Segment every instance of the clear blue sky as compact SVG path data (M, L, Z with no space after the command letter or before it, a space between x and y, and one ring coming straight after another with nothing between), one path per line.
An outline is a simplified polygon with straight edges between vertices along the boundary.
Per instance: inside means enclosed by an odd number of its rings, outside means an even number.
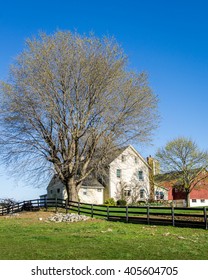
M65 0L53 1L45 0L25 1L21 0L15 1L10 1L1 1L0 18L0 79L6 79L11 60L23 49L25 39L34 35L41 31L52 33L58 29L74 31L81 33L88 33L92 31L98 36L107 35L114 36L122 46L130 61L130 67L137 71L145 70L149 75L150 86L160 99L159 108L161 116L161 124L155 135L152 146L139 148L139 152L145 157L156 152L157 148L164 145L167 141L179 136L191 137L198 144L201 149L208 149L208 143L207 121L208 93L208 1L194 1L140 0L117 1L113 0L98 1L92 0ZM0 171L0 197L12 197L19 200L34 198L45 192L46 185L41 189L36 189L32 186L19 181L18 186L14 180L6 176L2 165Z

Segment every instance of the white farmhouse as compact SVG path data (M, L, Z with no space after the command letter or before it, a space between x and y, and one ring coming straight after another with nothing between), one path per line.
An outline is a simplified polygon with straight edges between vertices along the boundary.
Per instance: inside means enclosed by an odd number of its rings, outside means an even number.
M139 201L145 201L149 198L150 192L150 184L149 175L150 167L146 161L142 157L131 145L119 150L115 157L110 160L105 170L105 176L97 176L96 178L92 175L85 180L83 182L78 194L81 202L96 204L103 204L106 199L110 198L114 198L116 201L120 199L125 199L129 203ZM47 198L59 198L66 199L67 195L66 192L65 187L59 180L56 175L54 176L48 186L47 191Z
M93 176L88 176L88 178L84 180L78 194L79 196L80 202L95 204L101 204L103 203L104 195L104 186L100 183L99 183L97 179L92 177ZM65 186L63 184L56 175L55 175L50 182L47 188L47 198L51 199L52 198L66 199L67 198L67 194Z

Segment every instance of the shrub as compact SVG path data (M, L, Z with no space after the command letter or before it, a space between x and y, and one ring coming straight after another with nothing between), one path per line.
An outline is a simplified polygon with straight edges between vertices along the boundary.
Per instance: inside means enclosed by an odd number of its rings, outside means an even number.
M115 202L114 198L110 198L105 201L105 205L110 206L116 206L116 202Z
M126 200L121 199L117 201L117 205L120 206L125 206L127 204Z
M138 201L137 204L139 206L143 206L147 205L145 201Z

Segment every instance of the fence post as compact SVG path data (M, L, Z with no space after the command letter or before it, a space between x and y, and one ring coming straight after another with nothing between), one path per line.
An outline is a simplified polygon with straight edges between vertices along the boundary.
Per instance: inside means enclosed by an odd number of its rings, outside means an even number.
M56 213L58 209L57 200L57 196L55 201L55 205Z
M109 206L107 206L107 220L109 220Z
M67 199L65 202L65 209L67 215Z
M171 208L172 222L172 226L175 226L175 222L174 213L174 206L173 204Z
M48 204L47 206L48 202L47 204L48 201L46 197L45 202L45 207L47 212L48 208Z
M93 210L93 204L91 204L91 216L93 219L93 213L94 215Z
M204 219L205 225L205 229L208 229L207 218L207 210L205 206L204 208Z
M149 226L150 222L150 207L151 206L147 205L147 223Z
M128 224L129 219L128 210L128 204L126 207L126 221Z

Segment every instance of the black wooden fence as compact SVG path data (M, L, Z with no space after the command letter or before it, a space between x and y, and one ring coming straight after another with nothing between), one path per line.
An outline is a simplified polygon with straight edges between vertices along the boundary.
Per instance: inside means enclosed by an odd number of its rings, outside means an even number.
M56 208L56 210L59 208L66 208L66 201L62 199L35 199L33 200L29 200L21 202L16 203L8 206L1 207L0 210L0 215L4 215L16 213L23 211L37 211L41 209L41 208L45 208L46 210L50 207Z
M56 211L61 208L68 212L76 212L80 214L90 215L92 217L98 217L106 219L110 221L119 221L129 223L141 223L151 225L167 225L187 227L192 227L203 228L208 229L207 216L207 207L192 208L166 207L160 207L147 205L145 206L117 206L97 205L78 202L70 201L68 205L65 200L59 199L38 199L25 201L11 205L7 207L2 207L0 210L0 215L5 215L15 213L22 211L36 211L42 208L48 209L49 208L54 208Z

